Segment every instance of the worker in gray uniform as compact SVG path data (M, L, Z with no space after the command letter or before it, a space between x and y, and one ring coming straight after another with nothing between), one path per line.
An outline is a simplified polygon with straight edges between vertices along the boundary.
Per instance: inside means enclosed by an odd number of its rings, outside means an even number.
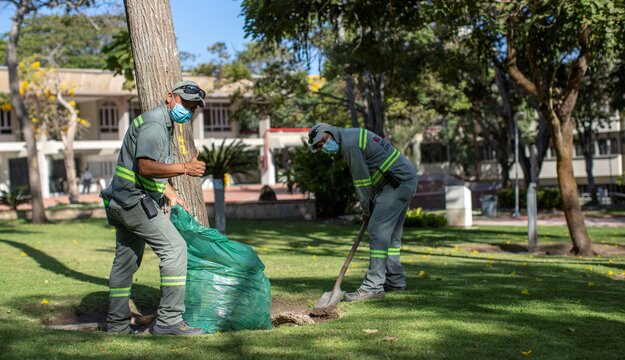
M414 166L387 141L374 133L362 128L343 129L320 123L312 127L308 135L308 141L313 152L320 151L330 154L341 153L350 168L357 195L364 214L363 219L369 221L368 228L370 240L370 262L368 270L361 285L357 291L345 294L345 301L357 301L383 298L387 291L401 291L406 289L406 283L400 259L401 236L406 213L416 190L417 176Z
M172 89L164 103L132 120L123 141L112 182L101 192L109 224L116 228L116 250L109 281L109 295L110 303L107 318L108 332L114 334L132 334L130 326L131 314L128 301L131 294L133 275L140 266L146 242L160 259L160 276L161 298L158 310L158 318L150 329L153 334L164 335L197 335L205 333L202 329L189 327L182 319L187 267L187 244L160 208L166 198L170 205L186 205L167 181L172 176L192 176L199 177L204 175L205 164L197 159L197 155L187 163L173 163L172 140L174 123L183 123L189 121L197 107L205 105L205 93L196 83L189 81L179 81Z

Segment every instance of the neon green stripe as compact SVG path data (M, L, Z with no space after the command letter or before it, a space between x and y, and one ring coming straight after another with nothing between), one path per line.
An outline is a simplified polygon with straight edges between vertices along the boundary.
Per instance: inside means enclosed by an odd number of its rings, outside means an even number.
M398 150L394 150L396 151L391 156L394 158L383 168L381 168L382 172L386 172L394 163L399 157L400 154Z
M161 183L155 182L155 181L137 174L137 175L141 181L147 183L152 186L159 189L161 188L165 189L166 185L165 183Z
M161 286L177 286L186 285L186 282L177 282L165 283L161 282Z
M119 165L117 165L116 168L116 170L126 173L126 174L134 176L135 174L132 170L128 169L125 168Z
M138 119L139 123L139 125L142 125L144 121L143 122L142 115L139 115Z
M367 149L367 129L363 129L365 130L361 133L363 134L362 136L364 140L364 142L362 146L363 151L364 150Z
M124 288L110 288L110 291L126 291L131 289L131 287L128 287Z
M372 253L378 253L385 254L388 252L385 250L373 250L373 249L369 251Z
M103 199L104 206L107 207L109 204L109 200Z
M137 129L139 126L137 119L136 117L133 121L134 124Z
M130 293L125 293L127 294L110 294L110 297L129 297L130 295Z
M388 248L388 251L399 251L402 249L400 248Z
M358 146L361 150L362 148L362 129L359 129L359 141Z
M119 171L118 171L114 174L116 175L127 180L132 182L135 183L135 181L134 177L132 177L126 174Z
M370 254L370 258L387 258L387 255L383 254Z
M162 276L161 279L186 279L186 275L184 276Z

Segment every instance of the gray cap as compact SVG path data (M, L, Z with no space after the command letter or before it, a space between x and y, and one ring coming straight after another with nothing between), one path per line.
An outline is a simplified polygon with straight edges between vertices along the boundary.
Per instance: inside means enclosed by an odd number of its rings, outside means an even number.
M308 142L311 147L311 152L317 152L317 149L314 148L314 145L320 141L323 137L325 132L330 132L332 126L325 123L318 123L313 126L310 130L308 134Z
M187 101L198 102L200 107L204 107L206 104L204 98L206 94L205 91L200 88L198 84L192 81L188 80L183 80L176 83L172 89L172 93L178 95L182 98Z

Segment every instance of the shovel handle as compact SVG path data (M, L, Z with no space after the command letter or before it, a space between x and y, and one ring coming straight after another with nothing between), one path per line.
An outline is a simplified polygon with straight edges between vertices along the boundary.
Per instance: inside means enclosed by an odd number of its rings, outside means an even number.
M367 228L368 223L369 219L364 220L361 226L357 237L346 259L333 288L333 292L340 291L340 286L347 270L358 247Z

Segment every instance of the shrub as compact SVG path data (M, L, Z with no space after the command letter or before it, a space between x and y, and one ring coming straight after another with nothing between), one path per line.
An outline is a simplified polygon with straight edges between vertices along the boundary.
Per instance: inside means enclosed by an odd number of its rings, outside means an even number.
M540 210L544 210L561 209L562 199L559 189L553 188L540 188L536 190L537 204L537 208ZM514 208L515 204L514 195L514 189L501 189L497 191L498 208L510 209ZM524 188L519 188L519 209L526 209L526 196L527 190Z
M404 225L408 227L429 228L439 228L447 226L447 220L445 216L431 213L426 213L420 208L416 208L407 212L405 221Z
M13 210L17 210L17 207L21 204L28 203L30 200L30 194L27 186L21 185L23 186L18 186L13 190L4 190L0 191L0 204L7 205Z
M292 160L293 178L294 183L299 187L302 192L309 192L314 194L317 214L320 217L332 217L345 214L354 205L356 198L351 173L346 163L340 155L330 155L323 153L310 153L308 146L303 146L296 150Z

